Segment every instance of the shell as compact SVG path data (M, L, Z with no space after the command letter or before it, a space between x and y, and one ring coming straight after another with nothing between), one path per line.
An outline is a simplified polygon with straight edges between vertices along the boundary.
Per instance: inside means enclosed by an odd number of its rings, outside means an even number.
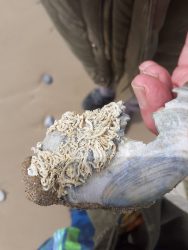
M39 142L33 150L35 154L32 158L30 167L28 169L28 175L33 176L39 176L43 190L49 191L47 190L54 189L58 194L58 198L65 196L70 188L79 186L86 182L95 172L99 172L106 168L114 157L118 149L118 145L124 138L124 132L127 121L129 119L125 112L125 105L121 102L108 104L100 110L98 109L94 111L87 111L81 115L70 112L63 114L61 119L55 122L47 131L46 137L43 142Z
M87 176L86 180L80 185L71 185L66 190L66 194L59 196L59 204L65 204L73 207L90 208L109 208L134 209L147 206L159 199L171 190L188 175L188 88L188 86L173 90L177 93L177 98L167 103L164 108L154 114L154 118L159 134L154 141L147 144L141 142L125 139L118 140L118 145L115 156L110 161L106 161L108 166L101 168L100 171L93 171L91 176ZM48 150L56 151L61 140L60 135L54 135L54 139L45 138L43 145ZM55 191L54 195L57 195Z

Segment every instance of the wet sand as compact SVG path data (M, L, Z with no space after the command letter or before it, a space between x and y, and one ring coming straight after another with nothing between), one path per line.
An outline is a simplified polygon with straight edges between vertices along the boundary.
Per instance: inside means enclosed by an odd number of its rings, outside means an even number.
M79 63L68 49L59 35L56 31L41 5L36 1L20 1L3 1L0 11L0 29L1 33L0 40L0 75L1 79L0 94L0 189L4 189L7 193L7 198L5 202L0 203L0 249L5 250L20 250L24 249L31 250L35 249L53 233L57 229L69 225L69 218L68 209L62 206L40 207L26 200L20 170L20 164L25 157L31 153L30 148L44 136L45 130L43 125L43 121L46 115L52 115L56 118L60 117L61 113L69 109L80 110L80 101L83 97L85 92L89 90L92 86L88 84L90 81ZM46 72L50 74L54 77L54 84L47 86L41 82L41 75Z

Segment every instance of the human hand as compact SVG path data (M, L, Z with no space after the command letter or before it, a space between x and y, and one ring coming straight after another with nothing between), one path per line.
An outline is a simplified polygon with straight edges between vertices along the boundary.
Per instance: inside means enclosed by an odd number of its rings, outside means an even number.
M170 101L173 97L172 89L175 87L180 87L188 81L188 33L186 39L186 40L178 61L177 67L176 67L171 76L166 69L153 61L146 61L142 63L139 67L140 72L133 80L132 85L133 89L138 101L143 119L147 127L153 132L157 134L157 132L154 121L152 115L153 113L165 105L166 102Z

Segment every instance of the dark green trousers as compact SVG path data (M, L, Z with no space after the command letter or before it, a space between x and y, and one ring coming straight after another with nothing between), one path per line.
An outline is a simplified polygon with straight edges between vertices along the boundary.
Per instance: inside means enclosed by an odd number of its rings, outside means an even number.
M184 42L188 28L188 20L187 16L188 8L188 1L186 0L128 0L42 0L43 4L61 35L67 42L71 49L78 58L95 83L101 85L115 88L124 74L128 74L128 80L122 84L128 86L138 70L138 65L144 60L153 59L164 66L171 72L177 63L178 57Z

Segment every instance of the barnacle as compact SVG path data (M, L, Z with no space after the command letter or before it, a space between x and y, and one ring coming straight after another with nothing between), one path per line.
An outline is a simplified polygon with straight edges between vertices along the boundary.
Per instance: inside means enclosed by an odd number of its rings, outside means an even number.
M73 112L67 112L63 114L60 120L58 120L47 130L46 139L42 142L37 143L36 147L32 148L34 152L34 156L32 156L30 167L28 169L28 175L33 176L38 176L44 191L52 190L56 191L59 198L67 194L67 190L72 187L83 185L94 172L99 172L107 167L117 152L119 143L123 140L125 127L129 118L125 113L125 107L122 101L116 103L113 102L105 106L101 109L97 109L93 111L86 111L82 114L77 114ZM46 140L49 141L51 136L55 139L51 148L47 145Z

